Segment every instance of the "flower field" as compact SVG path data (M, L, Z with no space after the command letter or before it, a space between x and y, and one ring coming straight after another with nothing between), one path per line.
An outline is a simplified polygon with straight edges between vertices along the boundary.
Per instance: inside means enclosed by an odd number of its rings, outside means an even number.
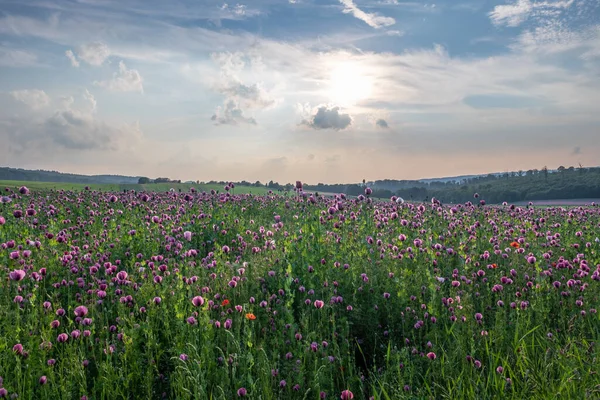
M488 206L478 200L457 206L372 201L367 198L292 196L203 193L194 190L184 193L33 191L25 189L4 192L0 208L0 398L39 399L324 399L449 399L600 398L600 315L600 206L570 207Z

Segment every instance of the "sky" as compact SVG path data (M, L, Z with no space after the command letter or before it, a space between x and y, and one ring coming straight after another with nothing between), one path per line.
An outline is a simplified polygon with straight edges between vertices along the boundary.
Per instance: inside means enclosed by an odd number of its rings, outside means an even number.
M443 0L432 2L393 0L243 0L239 2L203 0L0 0L0 166L53 170L86 174L116 174L207 181L211 180L346 183L380 179L412 179L583 165L600 166L600 0Z

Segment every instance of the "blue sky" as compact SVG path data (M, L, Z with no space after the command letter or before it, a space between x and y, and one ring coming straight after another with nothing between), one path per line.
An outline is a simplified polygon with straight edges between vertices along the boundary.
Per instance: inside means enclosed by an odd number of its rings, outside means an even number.
M394 0L255 0L238 3L208 0L60 0L0 0L0 165L84 173L110 173L199 180L259 180L323 182L356 182L364 179L406 179L573 165L600 166L600 2L596 0L465 0L425 2Z

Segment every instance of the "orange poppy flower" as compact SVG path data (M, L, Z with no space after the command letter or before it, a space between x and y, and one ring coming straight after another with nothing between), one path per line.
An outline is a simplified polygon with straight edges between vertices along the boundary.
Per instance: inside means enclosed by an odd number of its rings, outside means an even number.
M510 243L510 246L514 248L518 248L516 249L520 248L520 244L519 243L515 241L515 242Z
M230 301L227 299L226 299L220 304L223 306L225 306L229 305Z
M252 313L248 313L244 316L246 316L246 319L251 320L255 320L256 318L256 316Z
M492 268L495 269L497 268L497 264L493 263L495 264L492 264Z

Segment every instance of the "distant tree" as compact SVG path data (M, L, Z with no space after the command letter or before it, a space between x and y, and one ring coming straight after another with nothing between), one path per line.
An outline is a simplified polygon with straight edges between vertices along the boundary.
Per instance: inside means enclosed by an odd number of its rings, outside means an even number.
M557 169L557 171L561 173L565 172L566 167L565 169L565 167L561 165L561 167L560 165Z
M150 179L147 177L140 177L138 181L138 184L146 184L150 183Z
M542 172L544 176L546 181L547 181L548 177L548 170L547 166L545 166L542 168Z

